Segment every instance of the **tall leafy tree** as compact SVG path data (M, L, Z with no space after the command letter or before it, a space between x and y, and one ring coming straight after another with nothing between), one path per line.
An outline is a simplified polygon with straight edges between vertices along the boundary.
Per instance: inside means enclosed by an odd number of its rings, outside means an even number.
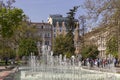
M85 45L87 46L83 46L85 47L80 50L82 50L81 53L82 57L85 58L90 58L94 59L98 57L99 52L97 48L97 46L93 45Z
M72 57L70 56L74 55L75 48L74 47L74 43L73 38L74 40L73 32L75 28L76 24L74 23L76 22L75 19L75 14L78 8L78 6L74 6L76 7L73 7L73 9L69 9L71 10L66 14L68 14L67 19L68 19L67 23L67 27L68 33L67 32L66 36L60 35L59 36L55 38L54 43L53 49L56 56L57 55L62 54L67 56L68 57Z
M69 57L73 55L74 55L75 50L74 43L74 39L73 41L74 37L73 33L69 32L68 32L65 37L66 44L65 42L66 45L65 46L66 52L68 56Z
M59 54L66 55L69 59L73 54L74 56L74 52L75 48L74 49L73 39L72 41L73 37L72 34L67 34L66 36L60 35L55 38L54 43L53 49L54 53L54 55L61 55ZM72 43L73 45L71 45Z
M27 20L26 20L22 22L20 26L19 24L19 26L14 33L14 34L11 38L11 42L13 42L13 46L16 52L16 58L18 61L19 57L20 57L24 55L25 54L20 53L20 51L25 51L23 50L25 49L20 47L22 41L23 42L26 40L30 39L36 43L36 42L41 41L41 38L37 36L33 35L36 34L37 28L35 26L31 25L31 23ZM33 53L37 54L37 50L36 52ZM26 57L28 54L25 53ZM28 52L31 52L29 50L28 48ZM22 44L25 45L27 44Z
M110 54L114 56L114 57L118 57L118 45L117 40L118 40L116 36L113 36L108 40L106 46L107 44L107 55Z
M3 49L3 54L6 53L9 53L7 47L10 47L12 50L12 48L10 44L11 37L13 37L17 28L20 27L18 26L22 24L20 23L24 20L25 16L25 15L22 9L19 9L11 6L12 4L13 2L14 4L14 0L8 0L7 3L7 4L2 2L0 9L0 27L1 25L0 30L0 35L3 37L0 37L4 40L2 40L3 46L2 45ZM4 50L5 48L6 50ZM7 52L5 51L7 50Z
M69 31L73 31L75 28L75 21L76 23L75 18L75 14L77 10L79 7L80 6L74 6L72 10L71 8L70 10L67 14L68 21L67 22L67 30Z
M33 53L37 55L38 51L37 48L36 41L32 40L34 39L29 38L25 38L21 40L19 44L19 51L18 52L20 56L25 56L23 55L28 56L29 56L31 52L32 53Z
M68 54L69 55L73 55L75 50L74 45L74 39L73 41L74 37L73 32L76 26L76 23L74 23L78 21L75 21L75 14L77 10L79 7L80 6L74 6L73 9L69 9L71 10L67 13L68 15L67 14L68 21L67 22L67 26L68 34L67 32L66 37L67 41L66 39L66 45L67 49L66 50Z
M22 10L17 8L10 9L4 8L2 8L0 14L0 20L1 30L1 34L3 38L9 38L13 36L14 32L16 29L20 24L25 16Z
M62 56L65 51L65 47L66 43L65 45L66 41L65 43L65 37L62 35L57 36L54 40L54 44L53 47L54 55L58 55L62 54Z

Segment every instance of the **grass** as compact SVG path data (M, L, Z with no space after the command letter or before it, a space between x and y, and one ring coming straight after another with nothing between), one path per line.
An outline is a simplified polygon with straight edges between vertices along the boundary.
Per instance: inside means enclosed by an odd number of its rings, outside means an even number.
M5 64L6 66L5 61L0 61L0 66L5 66ZM12 64L10 63L12 62L8 61L8 65Z

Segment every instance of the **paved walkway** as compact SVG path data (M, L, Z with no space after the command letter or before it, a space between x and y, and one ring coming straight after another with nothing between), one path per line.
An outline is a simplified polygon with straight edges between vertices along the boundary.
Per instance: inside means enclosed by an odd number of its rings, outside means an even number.
M4 78L8 76L10 74L15 72L16 70L16 68L11 69L10 70L8 65L8 68L5 68L5 66L0 66L0 80L4 80Z
M100 71L109 72L120 73L120 67L115 67L112 69L111 69L107 67L102 68L98 67L100 68L93 66L95 67L89 67L85 66L82 68L93 70Z
M4 71L0 73L0 80L5 80L3 79L11 73L11 71L10 71Z

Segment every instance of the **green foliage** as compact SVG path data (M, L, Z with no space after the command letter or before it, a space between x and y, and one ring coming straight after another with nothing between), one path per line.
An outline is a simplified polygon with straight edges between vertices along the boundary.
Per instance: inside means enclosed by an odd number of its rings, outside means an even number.
M67 18L68 18L67 24L67 28L68 30L72 30L73 31L75 27L75 14L77 10L79 7L78 6L74 6L72 10L71 8L70 11L66 14L68 14Z
M113 36L107 41L106 46L107 44L107 50L106 48L107 52L107 55L110 54L114 56L114 57L118 57L118 40L117 42L118 38L117 40L118 37L117 36Z
M72 36L73 38L72 34L69 34L65 36L61 35L57 36L54 41L53 52L54 50L54 55L61 55L59 54L65 55L69 58L70 57L74 54L74 50L75 50L73 43L73 39ZM72 45L71 46L71 44L72 44Z
M11 6L14 1L8 0L7 3L5 3L3 2L0 8L0 23L1 27L0 30L0 35L2 36L1 38L3 42L2 47L3 48L0 48L1 55L2 54L4 54L0 56L5 57L3 56L11 57L15 57L16 53L16 51L14 49L16 45L14 42L14 40L17 40L15 39L12 40L13 36L16 36L14 35L16 31L19 26L20 24L21 26L21 22L24 20L25 16L22 9L19 9Z
M72 53L68 51L68 52L62 54L65 54L67 58L71 58L71 57L73 54Z
M4 39L1 37L0 40L0 59L2 59L7 56L9 58L14 58L15 56L15 51L13 47L11 47L10 43L11 43L9 39L9 41Z
M54 54L55 55L63 54L65 47L66 43L65 45L65 37L62 35L57 36L54 40L54 44L53 48Z
M74 40L74 36L72 32L68 32L65 37L66 44L65 42L66 46L65 47L67 48L65 48L67 52L71 53L71 55L73 55L75 51L74 43L73 38Z
M3 38L9 38L14 34L14 30L18 27L18 24L19 26L21 21L22 23L22 21L25 16L23 13L23 11L21 9L15 8L12 9L2 8L0 14L0 18L1 32L0 32Z
M81 53L82 57L85 58L93 58L93 59L97 58L98 54L99 54L99 52L97 48L97 46L93 45L88 45L84 47L83 46Z
M18 50L19 56L24 56L22 55L26 56L30 55L31 51L33 54L34 52L36 56L38 52L37 48L36 41L30 38L25 38L21 40L19 44L19 52Z
M8 46L4 46L4 48L0 48L0 59L5 59L3 58L7 56L9 58L15 58L15 54L16 55L14 50L12 49L10 49L12 48ZM4 49L4 54L3 52Z
M59 35L59 36L55 38L54 43L53 49L54 51L54 55L60 55L58 54L67 55L65 56L69 58L73 55L74 55L75 48L74 47L74 40L73 42L74 37L72 31L74 30L75 26L75 20L74 16L75 18L75 13L77 10L78 6L76 6L72 9L70 9L70 11L66 14L68 14L67 18L68 18L67 26L68 32L66 35L67 36Z

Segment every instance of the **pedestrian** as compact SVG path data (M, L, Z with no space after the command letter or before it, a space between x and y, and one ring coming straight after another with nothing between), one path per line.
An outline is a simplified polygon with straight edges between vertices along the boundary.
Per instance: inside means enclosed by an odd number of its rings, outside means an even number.
M114 63L115 68L116 67L117 61L115 57L113 61Z
M97 66L100 67L100 59L98 58L97 62Z
M7 67L8 63L8 57L5 57L5 64Z

